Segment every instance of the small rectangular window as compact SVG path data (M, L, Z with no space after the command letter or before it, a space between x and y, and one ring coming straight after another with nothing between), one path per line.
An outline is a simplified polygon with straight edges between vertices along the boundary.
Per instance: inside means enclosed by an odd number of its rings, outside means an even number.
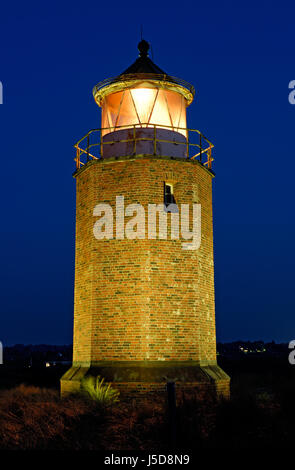
M164 182L164 205L166 209L171 204L172 204L176 205L176 201L173 192L173 185L170 183L168 183ZM176 207L171 210L168 211L170 212L178 212L178 208Z

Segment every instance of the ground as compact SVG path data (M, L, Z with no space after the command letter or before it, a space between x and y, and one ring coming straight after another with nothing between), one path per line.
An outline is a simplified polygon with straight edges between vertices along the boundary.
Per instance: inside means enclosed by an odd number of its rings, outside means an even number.
M59 379L63 372L63 367L20 369L2 366L0 370L0 449L83 450L141 450L157 452L166 452L173 448L189 452L195 451L199 448L220 448L289 447L293 445L293 425L295 417L295 405L293 400L295 389L295 366L291 366L285 357L265 357L253 354L253 356L233 358L219 358L221 367L232 377L232 391L230 401L216 402L213 397L208 397L205 403L201 403L192 395L183 395L177 406L175 420L175 435L171 430L171 420L166 405L154 399L137 405L123 400L110 407L102 407L93 402L81 397L71 397L60 400L58 388Z

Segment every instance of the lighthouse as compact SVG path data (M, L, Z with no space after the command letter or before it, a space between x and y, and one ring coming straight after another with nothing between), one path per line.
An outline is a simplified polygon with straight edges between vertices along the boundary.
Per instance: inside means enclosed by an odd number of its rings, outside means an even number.
M165 393L167 382L174 382L177 390L193 390L202 397L210 390L228 397L230 379L216 362L216 349L212 205L213 143L198 130L189 128L185 109L193 102L195 95L194 87L185 81L167 74L149 58L149 44L143 40L138 45L139 55L135 62L117 77L104 80L93 88L94 100L101 109L101 125L99 129L92 129L75 144L76 216L73 365L61 379L61 395L80 391L82 379L89 375L103 377L126 396L146 396L153 392Z

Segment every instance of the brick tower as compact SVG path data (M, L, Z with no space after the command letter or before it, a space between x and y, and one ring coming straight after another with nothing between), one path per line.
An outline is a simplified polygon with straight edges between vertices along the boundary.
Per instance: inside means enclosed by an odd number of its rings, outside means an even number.
M89 374L102 376L124 394L144 394L154 391L164 391L168 381L175 381L177 390L194 389L201 394L211 388L227 397L229 393L229 378L217 365L216 356L212 207L212 143L198 131L187 129L186 108L194 100L194 88L184 81L168 75L155 65L148 56L148 43L143 40L138 44L139 58L118 77L100 82L93 90L95 101L102 109L101 128L92 130L76 144L76 232L73 366L61 379L61 394L79 390L82 378ZM198 220L199 240L193 240L194 220L193 207L198 208ZM96 236L99 227L105 231L105 237ZM106 215L112 218L112 225L106 223ZM135 225L134 213L141 216ZM182 230L186 221L188 230ZM156 208L153 217L151 207Z

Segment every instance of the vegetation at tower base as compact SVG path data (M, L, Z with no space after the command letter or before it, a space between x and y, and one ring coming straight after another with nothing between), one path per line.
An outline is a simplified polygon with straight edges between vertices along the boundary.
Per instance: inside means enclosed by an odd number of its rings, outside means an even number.
M94 401L73 394L61 399L58 392L60 372L66 369L66 364L40 368L40 363L36 361L31 368L20 361L18 365L7 357L13 358L11 348L0 370L0 449L79 450L128 450L166 453L171 450L183 450L190 454L202 448L257 448L261 447L284 448L294 447L294 432L295 408L294 404L295 384L295 367L288 363L289 345L262 344L239 341L228 345L219 345L218 363L232 378L230 399L217 401L215 395L207 392L205 400L199 400L198 394L177 387L176 422L176 446L171 449L166 394L149 393L148 398L139 402L122 396L112 407L102 407ZM28 385L17 385L24 382Z
M87 397L93 400L102 406L109 406L115 403L119 402L119 392L111 387L110 383L108 384L104 383L104 379L99 376L96 377L90 376L84 378L81 382L81 392Z

